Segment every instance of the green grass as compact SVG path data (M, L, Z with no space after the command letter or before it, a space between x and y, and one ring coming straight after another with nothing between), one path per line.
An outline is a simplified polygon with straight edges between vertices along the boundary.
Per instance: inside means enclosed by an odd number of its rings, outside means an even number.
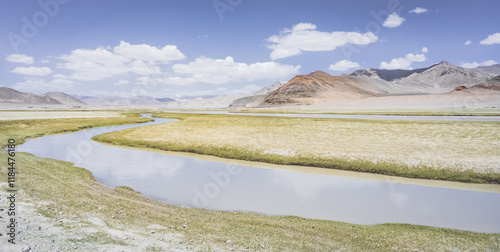
M485 183L500 184L500 173L492 171L477 171L473 169L460 169L453 167L439 167L423 164L412 165L392 159L372 161L368 159L315 155L315 151L331 149L339 135L354 134L345 145L354 145L353 149L364 148L369 152L387 152L389 142L384 142L384 138L371 139L375 137L369 134L373 131L383 136L381 130L389 128L396 132L385 133L396 143L392 148L397 155L406 148L415 149L419 142L430 141L431 147L438 141L444 146L448 145L445 150L453 153L449 155L471 159L478 157L476 163L480 164L485 154L498 158L500 131L499 122L436 122L357 120L353 119L287 118L254 117L227 115L180 114L162 113L155 116L170 118L176 118L182 120L178 122L143 128L137 128L100 135L93 138L94 140L111 144L143 148L151 148L168 151L188 152L225 158L269 163L283 165L294 165L309 166L413 178L452 181L472 183ZM283 141L287 141L281 145L298 150L296 155L285 155L266 153L266 149L271 149ZM253 145L245 132L256 132L262 135L268 130L271 137L264 138ZM342 130L330 144L320 144L330 138L331 132L347 124L347 133ZM422 154L417 152L416 156L426 154L439 159L441 154L426 150L430 144L421 145ZM467 132L480 132L475 136L477 145L490 148L486 151L475 147ZM441 134L449 134L449 131L459 131L454 135L450 135L443 139L439 139ZM369 129L358 137L354 132L360 128ZM404 141L405 137L415 142L409 145ZM359 146L354 143L353 137L358 138ZM450 141L460 141L455 146ZM401 153L402 158L407 158L406 153ZM420 134L428 139L419 139ZM295 133L302 129L305 133ZM413 136L411 130L419 135ZM435 134L437 139L430 138ZM330 125L331 129L324 130Z
M107 230L130 231L137 232L139 236L158 241L158 237L178 237L183 243L179 248L189 247L196 251L226 250L228 245L226 241L231 240L231 248L253 251L329 251L336 250L359 251L442 251L449 250L472 251L498 251L500 247L500 234L488 234L404 224L359 225L332 221L318 220L287 216L268 216L251 213L229 212L177 207L153 201L126 187L109 188L96 181L90 172L63 161L41 158L25 153L16 153L18 175L17 179L21 202L32 204L39 213L48 218L56 220L77 215L79 223L59 224L69 233L79 234L88 238L72 238L66 241L81 249L90 243L108 247L115 245L119 247L131 241L111 237ZM100 118L93 124L89 124L87 119L81 121L73 119L43 120L36 122L26 122L26 127L17 132L13 129L20 122L12 121L2 122L3 129L9 129L8 134L2 134L3 140L15 135L19 143L30 137L73 131L84 125L108 125L125 122L120 120ZM102 220L106 224L106 228L102 230L90 225L89 218ZM158 230L152 235L148 226L156 224L167 228ZM145 250L158 250L162 244L146 246ZM6 160L7 154L3 149L0 153L0 160ZM2 174L6 174L6 167L2 163L1 170ZM131 117L125 119L133 123L137 118ZM186 221L189 225L188 229L181 227ZM85 231L88 226L93 227L91 232ZM177 240L172 238L172 243L176 246ZM55 121L58 128L53 127ZM168 227L175 226L174 230Z

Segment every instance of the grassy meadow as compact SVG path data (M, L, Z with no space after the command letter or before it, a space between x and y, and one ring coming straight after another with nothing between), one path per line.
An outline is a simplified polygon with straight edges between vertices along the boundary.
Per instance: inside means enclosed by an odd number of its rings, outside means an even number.
M487 234L403 224L359 225L330 221L308 219L286 216L268 216L250 213L227 212L178 207L157 202L143 197L138 193L126 187L109 188L95 180L91 173L68 162L41 158L25 153L17 153L17 176L21 208L17 214L31 223L24 224L20 235L26 243L38 242L41 251L55 251L54 242L60 250L85 251L113 251L117 250L136 251L186 250L195 251L330 251L334 250L353 251L434 251L455 250L478 251L498 251L500 247L500 234ZM1 121L0 126L2 133L1 145L4 149L8 138L15 138L18 144L29 138L80 130L90 126L94 127L135 122L146 120L132 113L123 118L89 119L59 119L20 121ZM185 118L177 124L186 124L194 129L203 125L191 122L195 118L210 121L210 116L193 116L193 119ZM218 123L232 125L231 119L217 118ZM5 151L0 151L0 159L5 160L7 155ZM44 223L40 224L34 222L35 217L44 219ZM31 218L27 215L30 208L36 213ZM2 174L6 174L6 165L1 165Z
M500 123L494 122L377 120L310 118L295 118L255 116L157 113L156 116L167 118L178 118L178 122L113 132L94 137L96 141L127 146L152 148L171 151L189 152L226 158L288 165L301 165L373 173L403 177L481 183L491 183L500 184Z

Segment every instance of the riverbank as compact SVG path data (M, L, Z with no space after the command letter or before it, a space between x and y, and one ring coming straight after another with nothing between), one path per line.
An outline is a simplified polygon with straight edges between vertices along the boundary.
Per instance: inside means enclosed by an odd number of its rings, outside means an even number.
M92 138L100 142L133 147L152 148L169 151L188 152L225 158L285 165L299 165L413 178L475 183L487 183L500 184L500 124L496 122L474 122L370 120L311 118L291 118L256 116L195 114L179 113L155 113L158 117L179 119L179 122L132 129L100 135Z
M301 107L297 108L292 107L290 108L284 108L280 109L272 108L238 108L226 110L230 112L245 113L261 113L284 114L329 114L352 115L383 115L406 116L500 116L500 108L496 107L484 108L434 108L430 109L414 108L368 108L364 109L360 108L354 109L343 108L311 109Z
M261 162L233 159L223 158L215 156L192 153L188 152L166 151L154 148L136 147L125 146L121 145L120 148L142 151L154 152L171 156L191 158L228 164L238 166L263 168L273 170L281 170L290 171L307 174L314 174L358 179L403 184L407 184L433 187L454 189L471 191L495 193L500 193L500 184L482 183L467 183L451 181L409 178L369 173L358 172L343 170L319 168L318 167L295 165L281 165ZM116 147L116 145L107 143L100 142L100 144L108 146Z
M359 225L330 221L315 220L286 216L267 216L250 213L237 213L178 207L157 202L143 197L138 193L124 187L109 188L96 181L91 173L70 163L51 159L45 159L19 152L16 156L19 161L19 199L20 241L15 247L7 248L18 252L24 245L43 251L47 250L98 251L159 251L163 250L218 251L232 250L239 251L319 251L345 249L351 251L424 250L463 250L494 251L500 248L500 234L487 234L403 224ZM23 125L18 121L4 121L0 128L8 134L2 135L2 149L12 133L20 143L28 137L39 136L79 130L89 126L95 127L113 124L115 119L103 118L90 123L88 119L35 120ZM3 150L0 155L0 160L6 160L6 154ZM140 118L131 117L126 119L131 123ZM6 174L6 167L2 166L2 174ZM2 190L4 199L6 189L4 184Z

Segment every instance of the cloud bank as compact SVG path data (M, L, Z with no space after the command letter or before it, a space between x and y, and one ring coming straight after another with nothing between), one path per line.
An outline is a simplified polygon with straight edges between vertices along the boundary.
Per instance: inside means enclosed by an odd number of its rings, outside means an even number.
M329 32L324 32L316 30L316 25L309 23L299 23L291 29L285 29L278 35L273 35L266 40L272 44L266 46L272 50L270 57L273 60L299 55L303 52L333 51L338 47L349 44L362 45L366 45L377 41L378 37L371 32L364 33L339 31Z

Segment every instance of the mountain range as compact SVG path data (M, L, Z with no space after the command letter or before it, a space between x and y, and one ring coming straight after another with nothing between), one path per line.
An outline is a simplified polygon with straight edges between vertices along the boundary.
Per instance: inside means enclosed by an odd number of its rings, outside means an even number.
M90 105L162 105L176 100L169 98L155 98L151 96L135 96L126 98L117 96L104 96L100 97L86 96L81 96L75 95L73 96L81 100Z
M45 104L47 105L51 104L55 104L62 105L60 104L69 105L82 105L87 104L82 101L69 95L62 92L49 92L42 95L38 95L29 93L25 93L17 91L17 90L5 87L0 87L0 103L25 104Z
M407 70L393 70L367 69L357 70L348 75L332 76L322 71L318 71L305 75L298 75L276 90L266 95L243 97L234 101L230 107L259 107L282 106L311 105L323 104L334 106L351 105L356 101L363 101L358 103L367 105L366 101L375 101L379 102L384 99L389 102L405 103L396 101L395 97L402 97L406 98L414 103L418 103L417 99L429 101L434 98L453 101L454 105L458 104L456 98L438 96L442 94L451 94L458 87L462 87L469 92L473 91L475 95L489 95L488 100L500 98L491 96L491 92L496 92L495 78L489 79L493 76L500 75L500 65L470 69L463 68L444 61L426 68ZM489 88L484 88L488 85L484 82L489 83ZM500 103L500 100L494 101Z
M361 69L349 74L333 76L321 71L316 71L306 75L298 75L286 82L277 82L258 91L252 93L181 100L177 101L170 98L156 98L149 96L138 96L126 98L115 96L96 97L88 96L70 95L60 92L50 92L40 95L20 92L10 88L0 87L0 103L17 104L41 104L64 105L150 105L173 109L225 108L294 106L300 105L349 106L362 104L366 105L395 103L392 105L410 103L416 106L437 104L455 106L469 102L477 101L500 105L500 64L489 66L482 66L472 69L463 68L444 61L429 67L410 70Z
M174 109L206 109L227 108L232 106L234 107L233 103L242 98L247 97L263 96L263 97L281 87L286 82L277 82L269 86L263 88L257 91L252 93L242 94L238 94L223 96L218 96L210 98L200 98L187 100L177 101L166 104L165 108Z
M460 85L468 86L480 83L491 76L485 71L479 71L460 67L444 61L429 67L412 70L390 70L368 69L355 71L351 75L363 78L367 78L378 80L372 84L390 93L397 94L424 94L426 93L435 94L447 92ZM500 74L500 70L497 74Z

